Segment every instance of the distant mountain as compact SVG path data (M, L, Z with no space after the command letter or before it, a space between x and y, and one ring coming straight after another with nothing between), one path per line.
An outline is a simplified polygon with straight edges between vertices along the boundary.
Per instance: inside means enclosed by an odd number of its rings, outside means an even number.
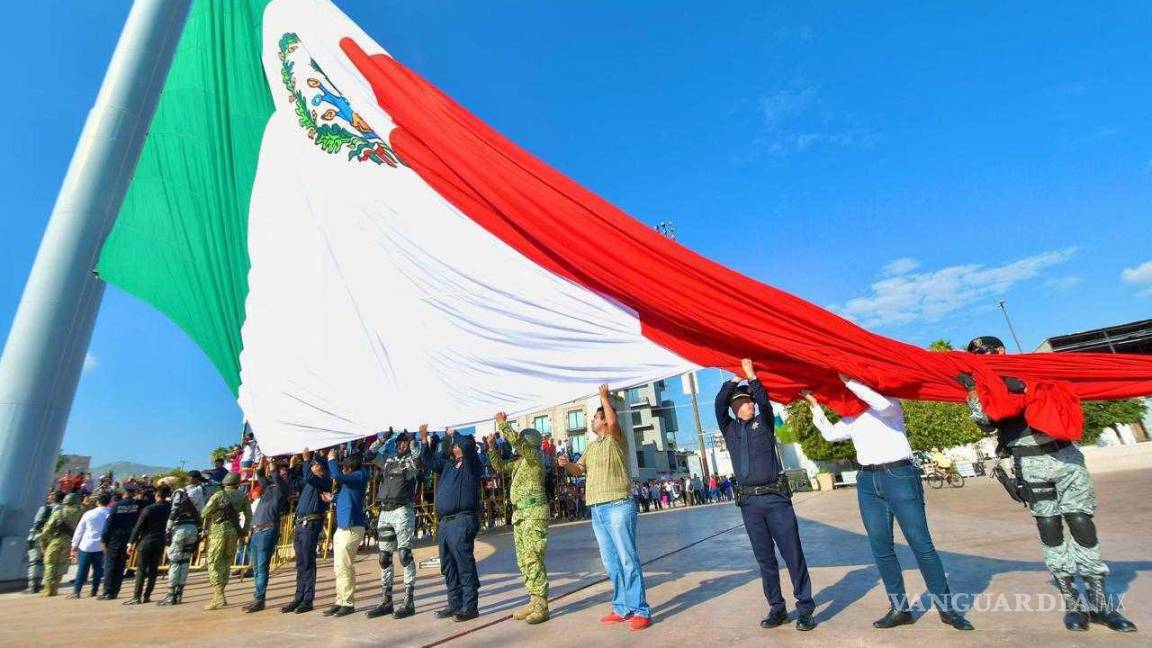
M127 461L119 461L91 468L91 473L95 478L109 471L113 472L117 480L130 476L149 475L166 472L172 469L171 467L155 466L145 465Z

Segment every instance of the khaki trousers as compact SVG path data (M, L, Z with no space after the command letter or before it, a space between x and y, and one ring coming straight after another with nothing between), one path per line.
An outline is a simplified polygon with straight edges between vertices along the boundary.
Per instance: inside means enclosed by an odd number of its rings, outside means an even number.
M337 529L333 537L334 551L334 566L336 581L336 605L353 607L356 585L354 562L358 548L365 536L365 528L361 526L355 526L344 529Z

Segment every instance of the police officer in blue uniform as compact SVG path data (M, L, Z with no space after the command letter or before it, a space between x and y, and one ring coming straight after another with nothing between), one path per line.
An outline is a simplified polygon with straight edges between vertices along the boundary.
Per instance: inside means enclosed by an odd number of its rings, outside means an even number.
M796 629L803 631L812 630L817 625L813 617L815 606L812 596L810 578L804 555L790 493L776 446L774 431L774 416L767 392L756 376L752 361L744 358L742 365L748 386L739 385L743 379L736 377L722 385L715 402L715 414L733 463L736 476L735 500L739 508L760 569L763 591L770 606L769 615L759 623L764 628L775 628L788 620L786 605L781 591L776 553L777 547L787 566L792 581L797 610Z
M144 508L150 503L136 497L139 493L134 483L125 485L126 496L112 505L110 514L100 540L105 546L104 561L104 591L97 600L112 600L118 597L125 571L128 548L133 530Z
M427 465L440 476L435 495L435 504L438 521L439 556L448 594L448 605L435 613L436 618L454 617L459 623L478 617L478 596L479 580L474 555L474 545L479 526L481 464L473 437L456 433L450 429L442 443L442 452L433 454L427 430L423 429L420 437L429 450L425 455Z
M297 456L293 456L289 470L293 477L292 489L298 496L293 534L296 575L295 593L291 601L280 608L280 612L303 614L313 610L315 593L317 549L329 506L326 497L330 495L332 488L332 479L328 472L326 463L321 456L315 456L306 448L301 455L302 465L297 468Z

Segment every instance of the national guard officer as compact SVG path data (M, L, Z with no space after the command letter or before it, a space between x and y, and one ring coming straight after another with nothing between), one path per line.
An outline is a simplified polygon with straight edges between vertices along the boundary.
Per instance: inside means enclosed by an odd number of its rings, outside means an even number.
M513 517L514 543L518 565L530 596L528 605L513 612L513 618L537 625L549 619L548 595L549 586L544 560L548 538L549 510L545 484L545 469L541 447L541 434L533 428L526 428L517 433L508 422L504 411L495 415L495 421L505 439L521 458L514 461L503 460L496 448L496 435L489 435L488 442L490 464L497 472L511 475L509 497L514 509Z
M474 555L475 538L479 530L480 484L482 469L474 440L471 436L458 434L449 429L441 444L442 453L432 453L427 430L421 430L421 441L430 448L429 463L431 469L440 475L435 495L435 504L438 521L439 557L448 595L448 605L435 613L437 618L454 617L459 623L478 617L478 595L479 581Z
M994 420L984 412L972 374L962 373L955 379L968 390L967 402L973 419L985 433L995 433L997 438L997 454L1000 459L1012 458L1015 483L1006 483L1014 497L1026 504L1036 521L1045 556L1045 561L1065 602L1064 624L1068 630L1087 631L1089 621L1100 623L1115 631L1134 632L1137 627L1116 609L1105 588L1105 577L1110 571L1101 558L1096 528L1093 519L1097 503L1096 494L1081 451L1072 441L1057 440L1030 426L1024 415ZM993 336L981 336L970 341L966 351L980 355L1002 355L1006 353L1003 341ZM1010 377L1001 377L1010 394L1026 394L1027 386L1023 381ZM1082 599L1075 582L1077 572L1085 582L1086 600ZM1065 523L1070 538L1064 536ZM998 474L1006 475L998 466Z
M157 604L162 606L177 605L181 603L184 588L187 580L190 562L198 542L201 516L190 491L200 494L202 488L197 481L173 493L170 516L167 522L167 533L168 541L167 554L169 562L168 571L168 595Z
M62 506L51 514L40 535L40 542L43 552L45 566L44 577L44 596L49 597L56 596L59 584L69 565L71 542L78 522L83 512L80 508L80 493L70 493L64 497Z
M44 569L44 555L40 543L40 537L43 529L53 511L61 505L65 494L61 491L53 491L48 496L45 503L37 511L27 537L27 558L29 563L27 588L22 593L27 594L40 593Z
M125 484L125 497L113 504L101 540L105 547L104 590L97 600L111 600L118 598L124 575L130 537L140 515L147 503L137 497L140 493L135 484L130 482Z
M205 606L204 610L216 610L226 606L225 589L229 579L231 565L236 555L239 539L247 534L253 516L248 499L237 490L241 480L236 473L230 473L222 479L223 490L214 494L205 505L202 515L205 524L210 526L209 532L208 559L209 580L213 590L213 596L211 602ZM240 514L243 514L243 526L240 521Z
M371 619L391 613L397 620L414 614L414 589L417 567L412 551L412 544L415 522L414 497L423 462L423 446L412 442L412 437L406 430L391 441L391 430L378 438L369 448L366 457L380 469L380 479L376 497L379 507L379 517L377 529L383 598L381 603L366 614ZM392 599L393 585L393 553L397 553L404 572L405 597L400 607L394 610ZM427 424L419 428L426 433Z
M736 499L760 569L764 594L770 605L770 615L760 622L763 628L777 627L789 619L781 592L776 552L778 547L787 565L797 603L797 629L805 632L816 627L810 579L798 530L798 525L786 479L779 459L774 432L774 415L767 392L757 377L751 359L742 359L742 365L748 387L740 386L741 379L737 377L725 382L716 397L715 412L718 424L732 457L737 482ZM729 408L736 414L735 418L729 415Z

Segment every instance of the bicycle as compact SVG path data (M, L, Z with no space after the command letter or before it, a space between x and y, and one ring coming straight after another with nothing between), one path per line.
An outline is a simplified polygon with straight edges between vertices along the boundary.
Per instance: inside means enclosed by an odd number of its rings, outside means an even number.
M941 489L946 481L952 488L960 488L964 486L965 482L964 477L953 470L945 470L934 464L926 473L926 478L930 487L934 489Z

